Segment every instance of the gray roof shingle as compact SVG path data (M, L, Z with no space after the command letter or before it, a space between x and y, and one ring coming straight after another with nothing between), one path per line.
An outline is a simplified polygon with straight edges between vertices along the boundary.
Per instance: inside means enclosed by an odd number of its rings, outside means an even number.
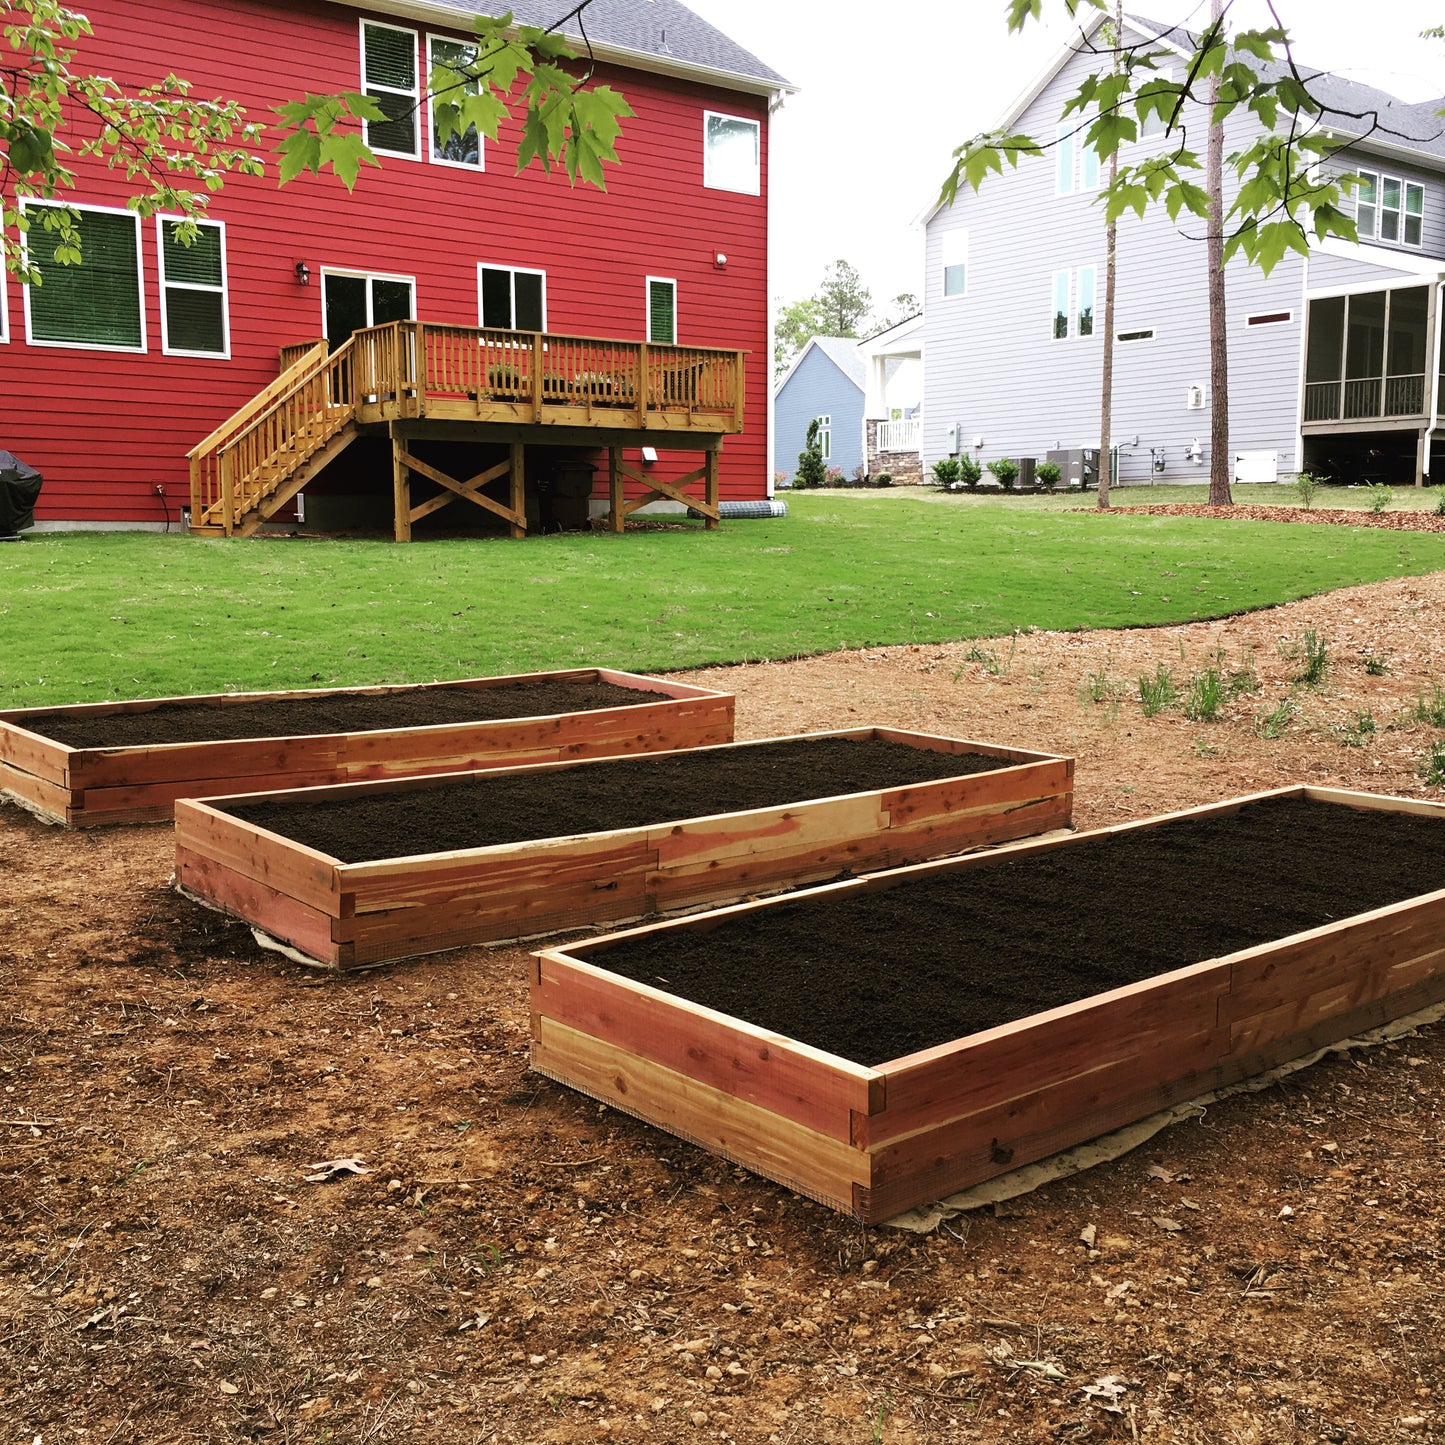
M844 372L847 377L862 389L866 384L866 367L858 352L858 339L819 336L812 339L815 345Z
M596 44L665 62L701 67L741 79L790 88L786 79L677 0L592 0L578 20L575 16L561 27L562 33L580 43L584 32ZM548 27L570 8L573 0L461 0L435 0L462 15L499 14L510 8L518 24Z
M1445 119L1435 113L1445 107L1445 99L1421 103L1408 103L1379 89L1296 62L1310 93L1323 107L1322 124L1337 132L1356 135L1437 158L1445 158ZM1168 25L1130 14L1127 21L1156 38L1192 50L1197 42L1196 33L1184 27ZM1258 66L1262 77L1276 80L1287 74L1288 68L1282 61ZM1374 137L1365 136L1374 127Z

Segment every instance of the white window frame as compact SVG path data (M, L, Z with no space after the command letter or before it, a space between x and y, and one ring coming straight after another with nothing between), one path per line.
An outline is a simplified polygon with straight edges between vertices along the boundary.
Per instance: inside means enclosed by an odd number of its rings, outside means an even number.
M957 300L969 295L969 232L965 229L944 231L941 236L940 263L940 279L942 295L945 300ZM963 287L957 291L948 291L948 271L960 265L963 269Z
M703 139L703 188L720 190L735 194L760 195L763 162L761 133L762 123L758 118L723 112L705 110L702 117ZM723 184L712 178L711 155L708 143L708 123L711 118L733 121L752 126L757 135L757 164L755 184L750 187L737 187Z
M9 281L9 273L0 264L0 344L7 344L10 340L8 297ZM0 242L3 242L3 230L0 230ZM0 248L0 254L3 254L3 248Z
M1424 242L1425 188L1423 182L1383 171L1361 167L1355 174L1362 180L1368 177L1373 182L1374 199L1371 205L1374 215L1373 227L1365 232L1359 224L1360 187L1356 187L1352 195L1359 239L1377 241L1383 245L1415 250L1422 250ZM1384 194L1387 181L1399 187L1399 208L1390 208L1390 213L1398 217L1399 225L1397 237L1393 240L1383 237L1383 224L1385 211ZM1418 241L1407 240L1407 223L1412 214L1408 209L1408 191L1412 188L1421 193L1421 209L1419 215L1421 236Z
M644 286L644 308L646 337L648 344L669 345L680 345L680 337L681 331L677 279L658 276L646 276ZM651 324L652 320L651 289L654 282L672 286L674 333L672 341L658 341L652 335Z
M1072 280L1073 302L1073 335L1077 340L1090 340L1100 334L1099 297L1099 268L1096 264L1078 267ZM1086 271L1092 276L1090 331L1086 334L1081 330L1082 322L1083 276Z
M515 281L518 274L536 275L541 279L542 301L542 332L546 333L548 316L547 273L542 268L524 267L488 262L478 262L477 267L477 314L479 327L487 330L483 311L483 272L487 270L508 272L511 278L511 311L514 324L517 316ZM515 325L510 328L490 328L519 330Z
M198 227L217 229L220 233L221 287L168 280L165 271L164 225L168 222L181 222L186 217L156 213L156 238L159 285L159 303L162 331L162 354L221 360L231 360L231 331L229 319L229 288L226 225L224 221L197 218ZM197 351L174 348L170 345L166 294L167 288L211 292L219 290L221 297L221 311L224 345L220 351Z
M1156 329L1152 327L1137 327L1124 330L1116 330L1115 339L1117 344L1126 345L1134 345L1152 341L1156 339Z
M148 353L148 324L144 278L143 233L140 215L126 207L60 202L24 197L19 200L22 213L31 209L62 208L130 216L135 223L136 241L137 280L139 303L140 346L126 346L87 342L36 339L32 334L31 299L31 285L23 286L27 345L72 350L142 354ZM29 231L22 238L22 259L28 261ZM55 233L42 230L42 235L51 236Z
M1076 329L1074 309L1074 275L1072 269L1055 269L1051 274L1048 331L1049 338L1055 342L1066 341L1074 337ZM1056 333L1056 326L1059 309L1057 305L1059 280L1060 276L1064 278L1067 295L1064 311L1066 319L1066 328L1062 337Z
M822 459L826 462L831 462L831 441L832 427L831 414L823 414L814 418L818 425L817 437L821 452Z
M410 152L388 150L372 143L369 137L368 123L363 123L363 137L376 155L419 161L424 157L423 144L430 151L430 126L423 127L423 121L428 119L427 108L422 105L421 44L420 32L414 29L364 17L359 17L358 30L361 93L366 94L369 85L393 95L410 96L415 105L416 121L414 132L416 139L416 149ZM411 92L368 81L366 71L366 30L368 26L395 31L412 37L415 84Z
M1056 130L1055 183L1055 193L1060 196L1073 194L1077 188L1078 154L1078 125L1074 120L1060 122Z
M376 280L405 283L410 286L412 299L412 320L418 319L418 294L416 277L400 274L375 272L347 267L324 266L320 267L321 283L318 288L321 318L321 336L326 336L326 295L325 278L329 276L349 277L366 280L367 329L377 324L374 319L370 282Z
M424 151L427 160L432 164L473 173L485 172L485 151L486 137L478 129L478 160L474 163L450 160L435 155L434 134L435 123L430 102L419 108L419 116L424 116L427 122ZM425 36L425 53L427 64L425 79L425 92L430 95L430 78L434 64L432 53L433 44L439 41L447 44L466 46L470 41L434 32L427 32Z
M1103 183L1103 172L1102 159L1088 142L1086 133L1097 117L1091 116L1081 120L1077 132L1078 148L1077 146L1078 164L1077 190L1082 193L1098 191ZM1090 155L1094 157L1092 183L1087 177L1088 162L1085 157Z

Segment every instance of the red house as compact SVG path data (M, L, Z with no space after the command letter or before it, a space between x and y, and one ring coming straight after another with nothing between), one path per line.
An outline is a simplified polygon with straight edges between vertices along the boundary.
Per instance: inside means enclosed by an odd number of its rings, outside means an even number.
M234 97L257 119L302 94L364 89L394 118L368 124L368 142L382 159L349 195L333 175L228 179L192 247L179 246L165 216L143 221L124 208L134 184L90 161L78 164L84 262L64 268L31 229L42 286L0 282L0 443L45 473L39 525L178 525L229 535L301 513L310 527L392 525L400 541L416 527L485 523L513 533L580 522L610 506L615 527L643 500L684 500L712 514L718 501L764 499L769 493L768 113L787 82L675 0L593 0L583 17L598 71L631 105L606 193L515 164L518 128L439 141L421 96L433 61L455 61L469 34L472 3L395 0L362 9L322 0L95 0L78 64L138 86L173 70L200 94ZM523 0L510 6L521 23L550 24L567 0Z

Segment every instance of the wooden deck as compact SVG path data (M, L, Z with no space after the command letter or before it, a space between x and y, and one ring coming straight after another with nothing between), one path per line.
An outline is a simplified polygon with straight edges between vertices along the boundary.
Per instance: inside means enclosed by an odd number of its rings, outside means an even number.
M702 513L711 527L718 519L717 459L725 436L744 430L745 356L744 352L408 321L363 329L332 353L322 340L282 348L280 377L191 451L191 530L202 533L249 536L365 429L384 429L392 436L397 540L409 540L412 522L459 498L502 516L514 537L526 535L524 449L528 443L608 448L614 531L630 511L652 499L682 500ZM405 442L444 426L453 438L507 444L508 459L468 479L451 478L409 453ZM644 478L622 464L621 447L642 444L702 451L704 464L676 483ZM437 484L442 493L413 508L409 488L414 474ZM644 499L622 504L623 479L629 477L650 489ZM485 486L504 481L506 500L486 496ZM701 498L684 492L698 481L704 484Z

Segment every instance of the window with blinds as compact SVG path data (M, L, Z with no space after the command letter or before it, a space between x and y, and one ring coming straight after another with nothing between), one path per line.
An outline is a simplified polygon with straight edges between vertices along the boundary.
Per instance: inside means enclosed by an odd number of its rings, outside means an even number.
M55 259L60 234L44 226L40 203L26 202L30 223L26 239L26 257L38 275L38 283L26 285L27 338L34 343L145 351L144 314L139 264L140 220L133 212L74 207L81 260L68 264Z
M677 286L675 280L649 277L647 281L647 338L650 343L677 344Z
M369 21L362 21L362 74L365 94L379 105L386 119L365 122L365 141L376 153L415 159L420 159L419 133L420 93L417 56L418 38L416 31Z
M162 217L158 219L163 349L167 354L229 356L228 315L224 254L225 242L222 222L198 221L199 233L189 246L179 238L179 221Z

